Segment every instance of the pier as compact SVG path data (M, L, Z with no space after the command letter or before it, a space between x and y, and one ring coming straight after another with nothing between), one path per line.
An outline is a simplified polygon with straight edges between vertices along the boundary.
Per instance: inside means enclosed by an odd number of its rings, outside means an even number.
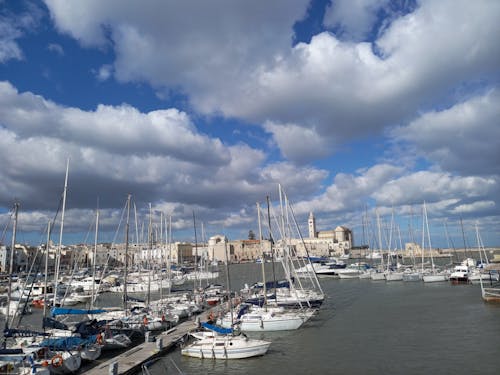
M155 358L163 355L174 348L177 343L192 330L197 327L196 321L188 320L174 327L155 336L153 342L146 337L146 341L108 360L97 365L86 371L81 372L81 374L88 375L103 375L101 374L124 375L135 374L140 372L143 364Z

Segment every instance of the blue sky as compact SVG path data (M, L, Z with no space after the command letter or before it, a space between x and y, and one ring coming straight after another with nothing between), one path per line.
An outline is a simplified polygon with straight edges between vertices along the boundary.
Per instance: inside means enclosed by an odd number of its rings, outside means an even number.
M414 238L421 238L422 203L426 202L434 246L447 247L444 222L454 243L463 243L459 224L462 217L469 246L476 246L476 223L485 245L500 245L500 84L500 3L493 1L438 1L312 0L256 2L227 0L211 1L162 1L90 0L0 1L0 225L11 225L10 214L14 201L21 203L18 240L37 244L45 241L44 228L57 210L63 187L66 159L70 159L64 242L84 242L99 200L101 241L113 240L128 192L133 195L139 224L146 222L151 202L157 223L161 213L172 218L174 240L193 240L193 211L198 224L203 223L206 237L224 232L230 239L246 238L249 230L257 231L255 202L264 202L267 194L276 203L278 183L283 186L305 234L308 212L314 212L320 230L343 225L353 228L356 244L362 244L363 215L368 214L372 223L365 232L372 231L376 209L387 227L393 212L404 243L408 239L411 220ZM8 231L0 241L10 243Z

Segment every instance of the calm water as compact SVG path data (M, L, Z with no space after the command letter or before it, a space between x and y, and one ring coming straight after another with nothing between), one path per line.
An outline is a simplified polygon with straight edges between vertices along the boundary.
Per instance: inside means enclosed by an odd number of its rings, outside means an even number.
M271 340L272 344L266 356L250 359L228 361L182 357L179 349L161 359L150 368L151 375L176 373L171 360L186 374L343 374L500 374L500 305L484 304L481 298L479 286L466 285L453 287L448 283L431 284L395 282L374 282L370 280L336 280L324 278L321 282L327 297L318 315L297 331L248 335ZM259 276L260 266L255 264L231 265L231 282L237 289L245 282L256 280Z
M322 285L327 297L317 316L297 331L249 335L250 337L263 338L273 342L266 356L250 359L228 361L182 357L179 348L152 365L150 371L152 375L177 374L172 361L187 375L200 374L343 374L500 374L500 305L485 304L481 299L479 286L466 285L452 286L448 283L431 284L395 282L374 282L370 280L338 280L323 278ZM260 278L260 265L256 264L231 265L230 272L232 289L240 289L245 282L252 283ZM121 303L119 295L105 294L100 297L102 307ZM41 321L40 310L26 317L22 324L37 326ZM271 264L266 264L268 279L271 273ZM226 279L222 271L219 281L224 284Z

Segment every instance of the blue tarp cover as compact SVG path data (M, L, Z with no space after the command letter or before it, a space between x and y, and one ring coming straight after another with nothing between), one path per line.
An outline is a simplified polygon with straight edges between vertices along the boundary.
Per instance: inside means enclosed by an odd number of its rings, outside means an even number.
M43 340L39 345L41 347L46 347L52 350L69 350L74 349L80 346L84 346L96 342L98 336L94 335L85 339L78 337L72 337L74 336L59 338L51 338Z
M95 309L91 310L87 309L73 309L57 307L53 307L51 311L51 315L53 316L62 315L74 315L93 314L97 314L106 312L108 310L100 309Z
M207 322L203 322L201 323L202 327L203 327L209 330L211 330L221 334L230 334L234 331L230 328L224 328L206 323Z

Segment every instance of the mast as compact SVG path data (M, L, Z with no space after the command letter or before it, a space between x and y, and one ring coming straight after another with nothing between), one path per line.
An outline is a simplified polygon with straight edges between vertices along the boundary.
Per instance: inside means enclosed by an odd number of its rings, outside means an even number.
M148 267L147 266L148 278L148 283L146 300L146 304L148 307L150 303L151 283L151 279L152 257L153 242L152 213L152 206L150 202L149 204L149 209L148 242L148 255L146 263Z
M198 271L199 273L198 264L198 255L197 238L196 223L194 209L192 213L193 215L193 224L194 228L195 244L195 260L194 265L195 263L194 282L194 291L196 291L196 286L198 278ZM200 287L201 285L201 277L200 279Z
M260 206L260 205L257 201L258 228L259 230L259 242L261 249L262 262L261 263L262 272L263 284L264 302L264 306L267 312L267 290L266 286L265 267L265 255L263 246L262 242L263 240L261 223Z
M272 269L273 281L274 285L273 285L275 300L277 304L276 282L275 266L274 257L274 253L273 248L274 242L272 236L271 228L270 207L270 201L269 196L266 196L267 206L268 222L269 236L271 244L271 255Z
M224 238L225 248L226 268L226 279L228 294L228 301L230 310L231 320L231 328L232 328L234 324L233 307L232 303L230 278L229 271L229 257L227 251L227 246L228 240L226 236Z
M60 260L62 244L62 239L64 223L65 211L66 200L67 190L68 177L69 167L69 157L67 160L65 179L63 195L63 200L61 217L61 221L59 238L59 242L56 254L55 261L55 282L54 291L53 306L56 306L56 302L58 291L58 282L59 276Z
M376 210L377 225L378 233L378 237L379 249L381 256L381 264L383 270L384 266L383 268L384 263L383 257L382 242L381 231L380 216L377 209Z
M49 219L47 230L47 239L45 257L44 284L44 296L43 313L43 317L46 317L47 305L48 302L47 298L48 276L48 271L49 247L51 231L51 222Z
M458 263L458 257L456 249L452 239L449 235L448 227L447 224L447 220L445 219L444 223L446 239L447 239L448 248L450 248L450 244L453 249L453 253L455 256ZM450 260L452 264L453 262L453 261L450 256Z
M129 237L130 215L130 207L131 195L129 194L127 198L127 217L126 221L125 240L125 256L124 279L124 283L123 302L123 306L126 316L127 314L127 281L128 263L128 259Z
M425 201L424 202L424 217L425 221L424 222L427 233L429 248L430 256L431 260L431 264L433 275L435 272L435 266L432 253L432 248L430 234L429 228L428 221L426 206ZM423 233L425 232L424 230Z
M461 229L464 245L464 261L468 256L468 254L466 241L464 229L463 224L462 218L460 215L460 221Z
M96 298L95 283L96 268L97 254L98 235L99 217L99 209L97 206L96 212L96 216L95 233L94 241L93 262L93 274L92 291L92 295L91 300L90 309L93 309L94 303Z
M10 317L10 300L12 289L13 262L15 249L17 226L18 214L19 204L17 201L14 205L14 220L12 234L11 245L10 258L9 271L8 294L8 300L6 308L6 314L5 329L8 329L8 324ZM4 344L5 346L5 341Z

